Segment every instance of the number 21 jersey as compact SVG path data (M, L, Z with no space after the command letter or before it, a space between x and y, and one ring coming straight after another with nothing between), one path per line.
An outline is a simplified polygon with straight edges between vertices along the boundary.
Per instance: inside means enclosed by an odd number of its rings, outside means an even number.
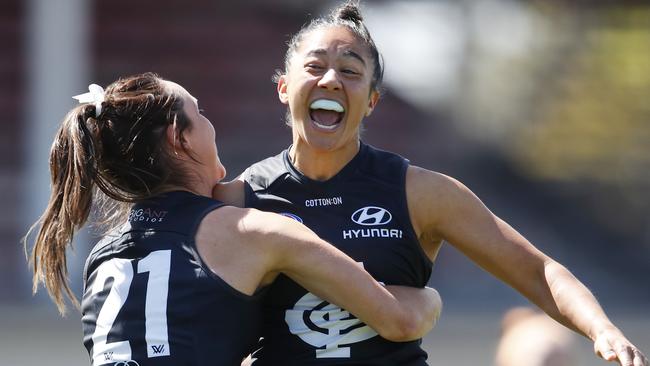
M179 191L165 194L135 205L132 209L127 223L98 243L89 255L84 273L84 293L82 301L82 319L85 344L93 366L227 366L238 365L251 350L259 338L259 302L256 297L246 295L234 289L207 268L198 254L194 239L198 226L205 215L223 205L220 201Z

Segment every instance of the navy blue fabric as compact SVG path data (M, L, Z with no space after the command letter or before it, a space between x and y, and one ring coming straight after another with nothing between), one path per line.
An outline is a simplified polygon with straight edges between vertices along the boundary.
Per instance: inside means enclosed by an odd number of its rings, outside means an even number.
M387 284L420 287L425 286L431 274L432 264L421 248L410 221L405 192L405 176L409 164L407 160L395 154L379 150L362 143L359 153L336 175L327 181L314 181L304 176L292 166L287 151L252 165L244 174L246 185L246 206L283 214L302 222L320 236L362 264L374 278ZM427 354L420 347L421 341L394 343L361 329L364 325L343 310L327 303L310 298L307 291L282 274L269 288L264 300L264 320L262 348L256 353L256 366L299 365L426 365Z
M208 269L197 253L194 237L201 220L210 212L221 207L224 203L186 192L177 191L164 194L133 206L128 222L99 242L88 257L84 274L84 295L82 301L82 319L85 345L92 358L97 318L100 311L108 312L106 300L114 284L115 277L110 277L102 284L95 284L100 266L104 264L109 265L123 259L133 267L133 279L128 289L128 294L108 334L107 343L128 341L132 352L130 359L141 366L193 366L238 365L258 341L260 317L259 300L254 296L248 296L235 290ZM170 253L170 269L166 309L166 314L158 315L157 322L167 322L169 356L148 357L145 330L146 295L150 272L138 273L138 264L155 253ZM106 364L118 366L135 365L133 361L125 364L109 352L92 365ZM151 351L162 353L164 346L153 344ZM93 286L103 286L103 290L92 292Z

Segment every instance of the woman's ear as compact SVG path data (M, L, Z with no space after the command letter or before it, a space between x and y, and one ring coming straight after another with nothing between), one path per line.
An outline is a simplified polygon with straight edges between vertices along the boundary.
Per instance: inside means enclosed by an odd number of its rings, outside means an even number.
M366 117L370 116L379 101L380 97L380 93L378 91L374 90L371 93L365 115Z
M277 87L278 96L281 102L286 105L289 101L288 98L287 81L286 79L287 77L285 73L278 78L278 82Z
M174 155L178 155L177 147L182 147L183 145L182 137L178 134L177 125L174 121L174 123L170 123L167 127L166 132L166 140Z

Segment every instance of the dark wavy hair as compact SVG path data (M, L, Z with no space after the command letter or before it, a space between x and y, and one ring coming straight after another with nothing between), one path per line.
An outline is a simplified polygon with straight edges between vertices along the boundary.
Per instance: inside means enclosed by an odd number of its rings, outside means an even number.
M96 116L96 107L93 103L82 104L72 109L63 120L51 148L49 161L51 177L51 195L46 209L40 218L31 228L30 232L40 225L29 259L33 269L33 292L37 291L39 283L43 283L61 313L65 313L64 293L78 308L78 302L69 287L66 256L66 248L71 245L75 232L87 222L92 207L110 207L111 211L105 212L106 216L123 217L132 203L160 193L168 186L185 184L190 178L175 162L173 154L165 143L167 126L173 125L179 137L191 125L183 112L183 98L172 92L158 75L150 73L121 78L107 87L100 114ZM28 233L24 240L26 252Z
M315 30L326 27L344 26L351 30L368 48L373 64L373 73L371 81L371 90L380 91L384 72L383 58L379 52L375 43L363 21L360 9L359 1L353 1L351 0L344 3L325 16L317 18L306 24L289 40L286 55L285 53L284 66L285 70L277 70L273 78L276 83L280 76L287 73L291 60L299 46L305 35L310 33Z

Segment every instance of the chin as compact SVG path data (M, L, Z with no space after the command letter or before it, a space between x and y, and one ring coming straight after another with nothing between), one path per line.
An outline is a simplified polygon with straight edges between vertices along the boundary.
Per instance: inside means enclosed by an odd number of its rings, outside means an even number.
M325 138L314 137L307 139L307 144L313 149L321 151L331 151L336 149L339 145L338 140L336 140Z

